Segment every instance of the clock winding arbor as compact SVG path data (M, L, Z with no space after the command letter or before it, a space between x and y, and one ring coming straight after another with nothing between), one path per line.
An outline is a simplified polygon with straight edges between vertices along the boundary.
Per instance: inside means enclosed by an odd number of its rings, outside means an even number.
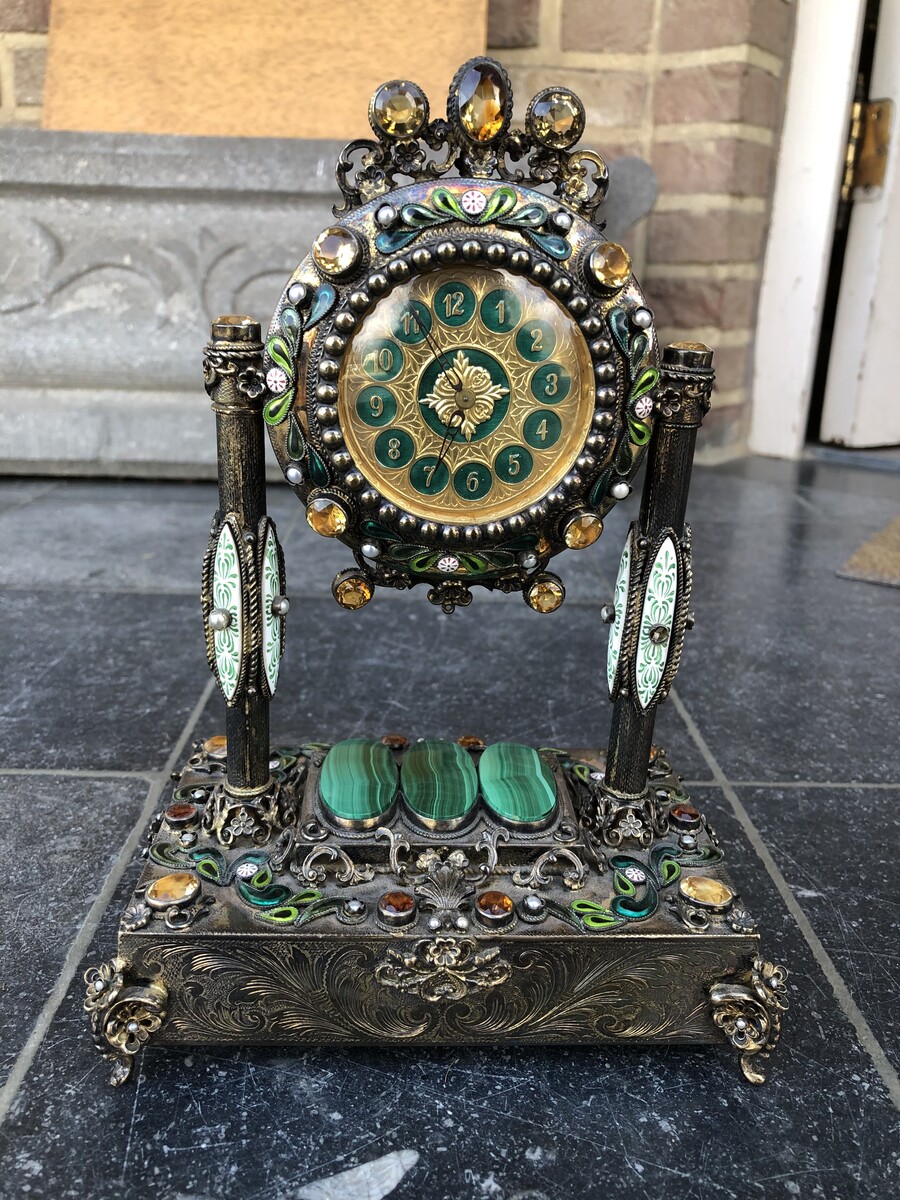
M576 148L585 110L570 90L550 87L531 99L523 130L510 128L513 93L501 65L480 57L463 65L451 84L446 120L430 120L427 98L411 81L388 82L374 95L369 114L375 138L350 143L336 167L344 202L287 284L263 346L256 322L237 316L215 321L203 368L217 423L220 500L203 569L202 602L209 662L226 703L226 735L198 743L150 832L147 866L121 922L117 957L87 974L87 1005L97 1046L113 1061L113 1083L124 1083L143 1044L421 1043L730 1041L752 1083L780 1034L786 972L761 958L756 927L724 869L720 844L652 738L655 712L672 684L690 620L691 546L685 511L696 432L710 403L713 353L700 343L676 343L659 352L652 317L623 248L604 239L601 215L608 174L600 156ZM348 567L333 580L333 595L344 608L359 609L381 588L426 587L428 599L448 613L470 604L474 586L519 593L538 614L558 610L566 591L550 560L596 542L611 505L628 495L642 455L648 458L640 515L629 530L610 606L607 677L614 713L607 751L591 754L479 740L417 741L398 735L269 748L268 706L277 684L288 606L281 549L265 507L263 427L313 529L348 546Z

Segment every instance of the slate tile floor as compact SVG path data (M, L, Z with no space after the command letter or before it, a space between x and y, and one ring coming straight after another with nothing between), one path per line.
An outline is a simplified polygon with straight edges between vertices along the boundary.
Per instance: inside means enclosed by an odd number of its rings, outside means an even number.
M553 1200L585 1196L742 1200L746 1197L888 1198L900 1194L897 833L900 792L896 591L836 578L836 567L897 512L898 477L823 463L788 464L749 459L696 473L690 512L695 528L697 620L672 701L660 711L659 736L724 840L733 872L751 909L763 916L766 953L791 968L792 1009L765 1088L749 1088L726 1049L161 1052L149 1050L131 1087L113 1092L81 1015L82 970L112 953L117 916L140 869L135 848L171 770L193 737L219 731L222 713L207 681L196 603L198 567L214 502L210 485L0 480L0 599L4 621L0 715L0 927L5 953L0 999L0 1193L3 1197L309 1200ZM331 575L348 560L341 548L311 536L291 495L273 488L270 505L285 544L293 600L285 673L273 711L274 734L333 737L418 722L413 734L452 736L463 731L576 745L602 742L609 719L600 684L604 638L598 618L634 501L614 513L598 548L561 562L570 597L556 618L540 618L512 599L478 597L469 612L445 618L418 596L392 595L356 616L339 612L328 597Z

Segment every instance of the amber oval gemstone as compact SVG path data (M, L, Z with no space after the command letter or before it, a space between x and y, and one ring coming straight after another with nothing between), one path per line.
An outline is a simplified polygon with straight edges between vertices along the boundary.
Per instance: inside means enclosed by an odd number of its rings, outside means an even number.
M388 915L404 915L410 913L415 905L415 900L410 893L400 890L393 890L383 894L379 903L383 912Z
M147 904L154 908L165 908L188 903L196 896L200 889L200 884L195 876L186 872L175 872L156 879L146 888L145 897Z
M589 259L589 269L597 283L606 290L617 290L624 286L631 274L631 260L627 251L621 246L613 242L605 242L594 248Z
M472 66L465 72L458 86L457 96L460 121L465 132L472 139L479 142L490 142L504 129L507 98L506 86L500 71L490 63L480 63Z
M566 525L564 533L564 539L568 548L579 549L586 548L596 542L602 533L603 523L597 515L592 513L581 513L573 517Z
M330 276L340 276L352 269L360 257L361 249L358 239L351 231L339 226L333 226L325 229L315 240L312 250L313 259L321 271Z
M681 803L674 806L670 811L669 816L670 820L683 827L690 827L698 824L701 818L698 810L690 804Z
M373 97L371 114L374 125L390 137L401 139L407 139L415 136L423 126L428 112L426 96L416 84L405 81L392 81L381 86Z
M574 144L578 139L582 130L584 111L580 101L573 93L560 89L536 98L531 108L529 121L533 135L544 145L556 149L564 149Z
M208 756L216 758L225 758L227 747L227 741L225 735L216 735L204 741L201 748Z
M456 739L458 744L464 749L470 751L482 749L486 746L484 740L476 735L467 734L461 736Z
M550 613L559 608L565 598L565 590L561 582L554 577L545 576L539 578L531 585L526 593L526 599L530 607L539 613Z
M360 575L351 575L338 579L333 586L333 594L338 603L343 607L349 610L357 610L365 606L372 598L374 590L371 581Z
M693 902L707 907L718 908L728 907L734 898L734 893L726 884L715 878L704 876L692 876L683 878L678 888L683 896Z
M513 909L513 902L507 894L497 890L490 890L482 893L476 898L476 907L479 912L490 917L501 918L510 914Z
M323 536L330 537L337 537L346 530L348 521L347 513L343 506L331 498L320 496L310 501L306 510L306 518L309 525L314 531Z
M401 750L406 748L409 744L409 739L404 735L397 733L390 733L382 736L381 740L383 744L394 750Z
M197 818L198 812L197 806L191 803L183 802L176 802L168 806L165 811L165 818L170 824L177 825L187 824Z

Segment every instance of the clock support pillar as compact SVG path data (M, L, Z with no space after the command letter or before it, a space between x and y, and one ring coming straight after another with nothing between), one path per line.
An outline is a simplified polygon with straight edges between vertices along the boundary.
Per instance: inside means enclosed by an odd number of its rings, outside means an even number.
M659 411L649 451L638 524L638 538L649 546L668 528L682 538L685 531L685 517L697 431L708 408L713 379L712 350L699 343L673 343L664 348L659 389ZM642 710L630 688L622 688L614 703L604 786L614 795L631 799L642 797L646 790L658 699ZM669 659L680 653L680 645L671 645ZM634 638L630 654L634 654Z
M252 554L261 519L266 515L263 402L261 325L248 317L226 315L214 322L204 358L205 382L216 418L219 508L214 525L218 526L226 516L232 516ZM270 787L269 750L269 702L252 677L239 683L236 695L226 709L227 771L225 790L233 803L251 799ZM258 643L260 632L251 628L257 617L244 604L246 627L243 635Z

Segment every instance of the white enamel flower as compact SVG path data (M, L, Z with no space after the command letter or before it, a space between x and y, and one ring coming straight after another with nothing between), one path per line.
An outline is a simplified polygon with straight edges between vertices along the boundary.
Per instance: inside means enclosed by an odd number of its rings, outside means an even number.
M459 427L467 441L471 441L478 425L489 419L493 412L495 403L508 393L508 389L492 382L489 372L483 366L470 364L464 351L458 351L453 361L452 370L440 372L431 394L423 399L434 410L442 422L449 427L451 420L460 410L460 398L464 397L469 406L462 409L463 415Z
M278 395L284 392L288 385L288 378L286 372L281 368L276 366L271 368L267 373L266 378L266 384L270 393L274 395Z
M653 410L653 400L651 396L643 396L635 402L634 409L635 416L642 420L650 416Z
M478 215L485 209L487 202L487 197L483 192L477 189L470 189L463 194L461 198L461 204L465 212L470 215Z
M443 573L452 573L459 569L459 559L452 555L445 555L440 558L437 563L437 569Z

